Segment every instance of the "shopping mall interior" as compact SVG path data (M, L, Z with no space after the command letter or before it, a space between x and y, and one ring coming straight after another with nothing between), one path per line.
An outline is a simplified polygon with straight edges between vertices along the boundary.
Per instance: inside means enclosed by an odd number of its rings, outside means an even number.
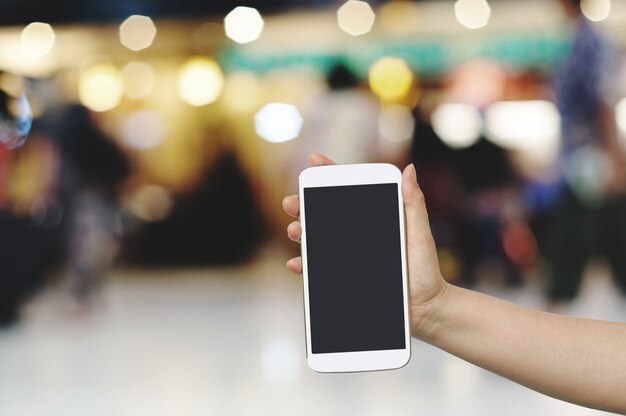
M603 413L545 396L413 338L410 364L395 371L320 375L307 367L302 275L289 272L286 261L300 255L300 245L288 238L286 228L294 220L283 211L283 197L298 193L298 178L311 152L321 152L340 164L388 162L402 169L413 162L425 198L441 272L448 282L535 309L586 318L626 322L626 0L259 0L250 2L181 0L55 1L4 1L0 22L0 414L25 416L136 415L596 415Z

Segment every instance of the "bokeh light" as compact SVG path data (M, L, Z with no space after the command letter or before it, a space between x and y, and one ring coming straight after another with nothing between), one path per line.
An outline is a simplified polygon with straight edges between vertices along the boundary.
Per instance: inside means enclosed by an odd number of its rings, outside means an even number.
M161 186L155 185L145 185L135 192L130 198L126 205L128 210L136 217L147 222L155 222L165 219L170 213L173 206L173 201L168 191Z
M132 99L139 99L148 96L153 90L156 80L156 75L151 65L147 63L135 61L133 61L126 64L120 71L124 81L125 91L126 96Z
M337 18L339 27L345 32L353 36L358 36L369 32L374 24L375 18L375 14L370 6L367 2L355 0L349 0L340 7L337 12Z
M151 18L147 16L137 15L131 15L121 24L119 30L120 42L130 50L137 51L147 48L151 45L156 35L157 30Z
M195 106L202 106L216 101L222 91L224 84L224 75L218 63L213 59L202 57L195 57L187 61L180 70L178 76L178 92L181 99L190 105Z
M232 71L226 78L222 100L227 108L235 112L242 113L255 110L258 106L261 94L261 87L259 79L254 73L247 71Z
M129 114L121 122L120 135L124 144L131 148L139 150L145 150L153 148L157 146L162 142L165 131L165 127L162 119L157 112L149 110L139 110Z
M477 142L481 134L483 123L480 113L474 106L468 104L456 103L443 103L438 106L433 113L431 119L434 130L444 143L452 148L465 148L470 146Z
M581 10L584 16L588 19L592 21L596 22L604 20L609 16L611 9L611 0L582 0L580 4Z
M288 141L296 138L299 134L303 123L303 119L298 109L293 105L282 103L269 103L262 107L255 115L255 130L258 135L269 142L274 143L278 143Z
M79 83L79 98L81 103L93 111L100 112L108 111L116 107L120 102L122 98L124 89L122 77L117 69L113 65L105 63L98 63L89 67L80 74Z
M249 43L259 38L262 32L264 26L264 22L262 16L255 8L240 6L228 13L224 19L224 26L225 34L231 39L238 43L242 44Z
M460 24L470 29L477 29L486 26L489 21L491 13L491 9L486 0L457 0L454 6L456 18Z
M370 88L377 96L386 101L397 101L403 99L408 93L411 87L413 80L413 75L411 70L405 61L400 58L394 57L383 57L374 63L371 67L368 75Z
M29 56L37 58L47 55L53 48L55 41L55 34L53 29L50 24L39 22L33 22L26 26L21 32L20 41L22 51Z
M520 101L498 102L490 106L485 113L485 136L494 143L504 148L517 151L525 155L527 159L538 165L547 166L556 162L560 143L560 116L556 107L551 101L532 100L528 101Z
M410 109L402 105L392 104L384 107L379 114L378 123L379 131L381 138L394 142L404 142L408 140L412 137L414 126L414 119Z

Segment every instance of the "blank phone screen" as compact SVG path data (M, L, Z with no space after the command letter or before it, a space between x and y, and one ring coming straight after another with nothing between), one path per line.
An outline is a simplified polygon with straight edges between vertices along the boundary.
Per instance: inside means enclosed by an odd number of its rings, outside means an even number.
M398 201L398 185L394 183L382 184L304 188L304 199L306 238L306 257L308 277L311 341L313 353L328 353L404 349L405 345L401 241Z

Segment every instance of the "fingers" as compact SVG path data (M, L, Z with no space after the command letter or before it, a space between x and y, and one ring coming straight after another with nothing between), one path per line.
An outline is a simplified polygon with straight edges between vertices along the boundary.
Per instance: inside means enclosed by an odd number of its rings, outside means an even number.
M289 215L295 218L299 218L299 199L297 195L292 195L284 198L282 204L284 211ZM334 165L335 163L327 157L319 153L313 152L308 157L308 161L311 166L315 166ZM287 234L291 240L299 242L302 234L302 229L300 223L294 220L287 228ZM287 261L286 265L289 270L300 275L302 272L302 257L296 257Z
M424 196L417 182L415 166L412 164L406 167L402 175L402 191L405 208L407 224L407 239L409 246L416 248L425 244L433 244L432 234L431 234Z
M297 195L292 195L284 198L282 202L283 210L289 215L295 218L299 218L299 200ZM332 160L325 156L319 153L314 152L308 155L308 160L311 166L317 166L332 165L336 164Z
M298 274L302 273L302 261L301 257L297 257L291 259L287 261L286 265L288 269L294 273Z
M297 195L292 195L284 198L282 202L282 205L285 212L292 217L297 218L299 217L299 199Z
M313 166L334 165L336 163L324 155L321 154L316 152L314 152L308 155L308 157L309 165Z
M292 241L299 242L301 238L302 231L301 224L297 221L293 221L295 222L290 223L287 228L287 232L288 236Z

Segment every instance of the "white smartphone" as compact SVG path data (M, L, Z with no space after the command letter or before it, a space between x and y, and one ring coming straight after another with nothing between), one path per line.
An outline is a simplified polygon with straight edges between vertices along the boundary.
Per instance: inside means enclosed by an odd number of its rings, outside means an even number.
M401 173L395 166L387 164L356 164L313 167L305 170L299 175L300 219L302 227L301 247L303 267L307 362L312 369L319 372L349 372L393 369L403 367L410 359L410 337L408 307L408 289L405 242L404 210L401 191Z

